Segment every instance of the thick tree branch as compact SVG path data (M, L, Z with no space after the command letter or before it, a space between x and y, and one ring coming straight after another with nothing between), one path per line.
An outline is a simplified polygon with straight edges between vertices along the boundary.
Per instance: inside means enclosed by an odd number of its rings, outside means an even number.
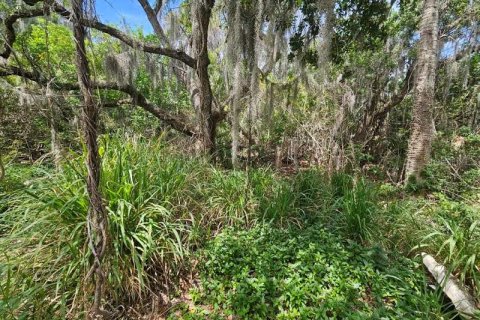
M188 136L193 136L197 134L182 116L173 115L162 108L149 102L147 98L132 85L120 85L116 83L97 81L92 83L93 88L103 90L112 90L122 92L129 95L131 99L125 100L121 100L122 104L130 104L139 106L143 109L169 125L174 129ZM68 91L73 90L79 90L79 83L52 82L38 73L33 72L14 66L10 66L0 65L0 77L9 76L18 76L34 82L45 87L48 83L52 89Z
M147 0L138 0L138 1L142 7L147 16L147 17L155 32L161 39L166 46L170 47L169 41L168 40L164 32L164 31L159 22L157 16L158 11L156 11L152 8ZM157 4L160 3L160 7L162 1L157 2Z
M163 1L161 0L157 0L155 4L154 11L156 14L157 15L159 14L161 10L163 5Z
M80 23L86 27L92 28L107 34L121 41L131 47L146 52L166 56L184 63L195 70L197 64L196 60L181 50L177 50L154 45L143 42L131 37L127 34L113 27L107 25L95 19L81 18ZM27 10L22 10L14 13L5 19L6 33L6 42L3 51L0 56L6 59L10 56L13 44L16 38L14 27L14 23L18 20L24 18L29 18L42 16L50 13L41 8L34 8ZM50 0L44 3L49 6L49 8L61 16L70 20L72 16L71 12L59 3ZM35 1L29 4L37 3L42 1Z
M369 116L367 118L365 122L354 135L354 140L359 142L363 142L364 146L368 145L368 144L375 136L378 132L390 111L402 102L407 95L411 90L413 86L412 82L413 80L414 64L412 64L407 71L404 79L402 89L394 95L391 98L380 110ZM368 135L370 139L366 139Z
M5 39L4 47L0 55L2 57L7 60L12 52L12 48L14 43L16 39L16 35L14 27L15 22L20 19L36 17L44 15L44 10L41 8L36 8L38 9L23 10L15 12L4 20L5 30Z
M161 108L149 102L145 96L143 95L131 85L119 85L112 83L94 83L94 86L99 89L104 89L120 91L128 94L131 98L128 104L137 105L150 113L159 119L163 121L169 125L174 129L188 136L192 136L196 135L195 131L187 125L187 121L183 119L178 116L173 115ZM126 102L124 99L123 104L127 104Z
M376 123L378 126L378 123L383 121L388 113L396 106L402 102L407 94L410 92L413 86L412 82L413 78L413 73L414 65L412 64L408 70L406 74L404 82L402 87L400 91L392 97L389 101L383 108L383 109L378 112L373 116L372 123Z

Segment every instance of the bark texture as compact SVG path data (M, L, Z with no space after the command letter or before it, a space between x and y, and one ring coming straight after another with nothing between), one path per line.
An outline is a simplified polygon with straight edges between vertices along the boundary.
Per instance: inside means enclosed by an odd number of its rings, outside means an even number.
M215 154L216 121L212 111L213 96L208 71L208 67L210 63L208 55L208 31L212 9L214 5L214 0L195 0L192 4L192 50L197 62L195 70L195 74L192 79L193 83L191 87L191 96L193 104L196 110L200 128L200 139L203 152L211 155Z
M438 13L437 0L425 0L424 3L420 26L420 37L418 51L418 60L414 90L414 101L412 125L412 131L408 147L407 159L405 175L405 181L407 181L412 177L419 180L421 172L429 160L434 132L433 107L434 103L435 75L437 62L438 42Z
M238 62L235 66L233 87L233 91L232 116L232 126L231 130L232 140L232 155L231 153L232 161L232 165L235 169L239 166L238 157L239 146L240 124L240 111L241 79L241 75L242 63Z
M321 16L323 24L320 30L320 35L321 41L320 41L317 49L318 51L318 59L317 64L321 72L325 73L325 70L330 59L334 29L333 31L335 16L335 0L317 0L317 6L322 15Z
M231 116L231 123L232 121L231 130L232 144L231 157L232 165L235 169L239 167L239 160L238 158L240 142L240 130L241 100L244 82L243 81L243 55L238 53L238 48L236 51L236 46L240 45L243 41L243 33L239 30L234 31L230 31L231 41L236 44L229 43L228 51L228 63L231 65L226 68L227 69L234 65L233 76L232 109ZM232 3L228 4L231 6L229 19L232 19L231 24L235 25L238 30L241 22L241 2Z
M107 218L99 186L100 182L100 158L98 150L97 138L98 120L98 108L94 102L85 45L86 32L84 27L81 22L84 12L84 0L72 0L73 22L73 30L76 48L76 64L79 87L83 98L83 108L82 106L84 138L87 150L86 167L87 165L87 190L89 198L89 210L87 220L87 226L90 249L92 250L94 258L93 264L89 275L93 276L95 285L94 300L88 318L93 319L101 319L104 313L101 309L101 302L105 278L105 274L101 264L105 253L107 240Z

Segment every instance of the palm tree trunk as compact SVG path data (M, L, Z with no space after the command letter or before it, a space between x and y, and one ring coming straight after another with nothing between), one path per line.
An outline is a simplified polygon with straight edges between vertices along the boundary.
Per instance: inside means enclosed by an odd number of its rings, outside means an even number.
M420 174L429 160L434 132L433 108L434 102L435 77L437 61L438 43L438 15L437 0L424 0L423 11L420 26L420 37L418 51L418 62L414 90L414 100L412 126L412 131L408 147L405 180L407 183L412 177L415 181L420 178Z

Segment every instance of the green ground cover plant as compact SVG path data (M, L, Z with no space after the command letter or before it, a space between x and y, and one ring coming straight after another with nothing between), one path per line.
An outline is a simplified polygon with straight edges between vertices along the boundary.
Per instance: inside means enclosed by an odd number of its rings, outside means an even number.
M420 263L404 258L390 259L385 251L378 247L363 247L354 242L343 239L327 231L318 222L304 228L293 227L280 229L271 225L260 225L248 231L226 231L220 235L202 251L200 265L201 289L192 294L198 306L207 305L214 307L209 313L199 307L179 317L209 319L215 315L220 318L234 316L240 319L434 319L442 319L441 305L435 292L429 290Z
M478 299L478 262L479 242L478 207L474 201L459 201L437 192L428 198L420 197L398 186L374 182L341 172L330 177L318 169L303 170L292 176L284 176L267 167L247 171L225 170L198 158L187 158L171 149L163 138L146 140L131 135L127 138L103 137L100 147L103 165L101 184L109 217L110 244L107 265L110 271L105 294L111 303L137 306L165 291L173 298L186 293L179 285L181 279L198 275L201 286L191 288L197 311L183 310L183 317L212 318L230 315L242 318L316 319L314 314L342 318L435 319L445 317L439 293L427 289L427 280L417 256L422 250L433 254L464 282ZM82 287L91 257L87 253L85 217L88 205L82 170L83 157L73 154L59 171L45 165L23 166L7 164L8 177L1 185L2 191L0 221L0 315L2 319L61 319L81 316L88 299ZM124 311L112 309L120 315Z

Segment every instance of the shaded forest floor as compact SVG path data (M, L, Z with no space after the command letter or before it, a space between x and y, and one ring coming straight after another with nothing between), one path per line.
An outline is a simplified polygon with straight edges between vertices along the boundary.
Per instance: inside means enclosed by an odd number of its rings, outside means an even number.
M372 180L353 173L339 173L329 176L314 167L286 176L266 167L242 171L225 170L211 165L204 159L186 157L161 140L149 141L138 138L119 139L103 137L101 145L102 165L102 190L109 217L110 246L105 265L109 272L105 306L119 318L142 317L147 314L170 319L312 319L323 318L372 319L445 319L451 316L442 305L440 292L428 288L429 281L418 257L419 251L429 252L442 261L467 285L478 300L478 253L480 249L479 211L475 186L454 188L459 197L424 186L409 188ZM53 319L80 318L91 298L90 288L84 278L91 260L85 238L85 223L88 201L83 179L83 156L72 155L59 171L41 164L22 166L12 163L7 164L7 179L1 184L0 221L0 250L5 253L0 257L0 319ZM194 282L187 291L184 283Z

